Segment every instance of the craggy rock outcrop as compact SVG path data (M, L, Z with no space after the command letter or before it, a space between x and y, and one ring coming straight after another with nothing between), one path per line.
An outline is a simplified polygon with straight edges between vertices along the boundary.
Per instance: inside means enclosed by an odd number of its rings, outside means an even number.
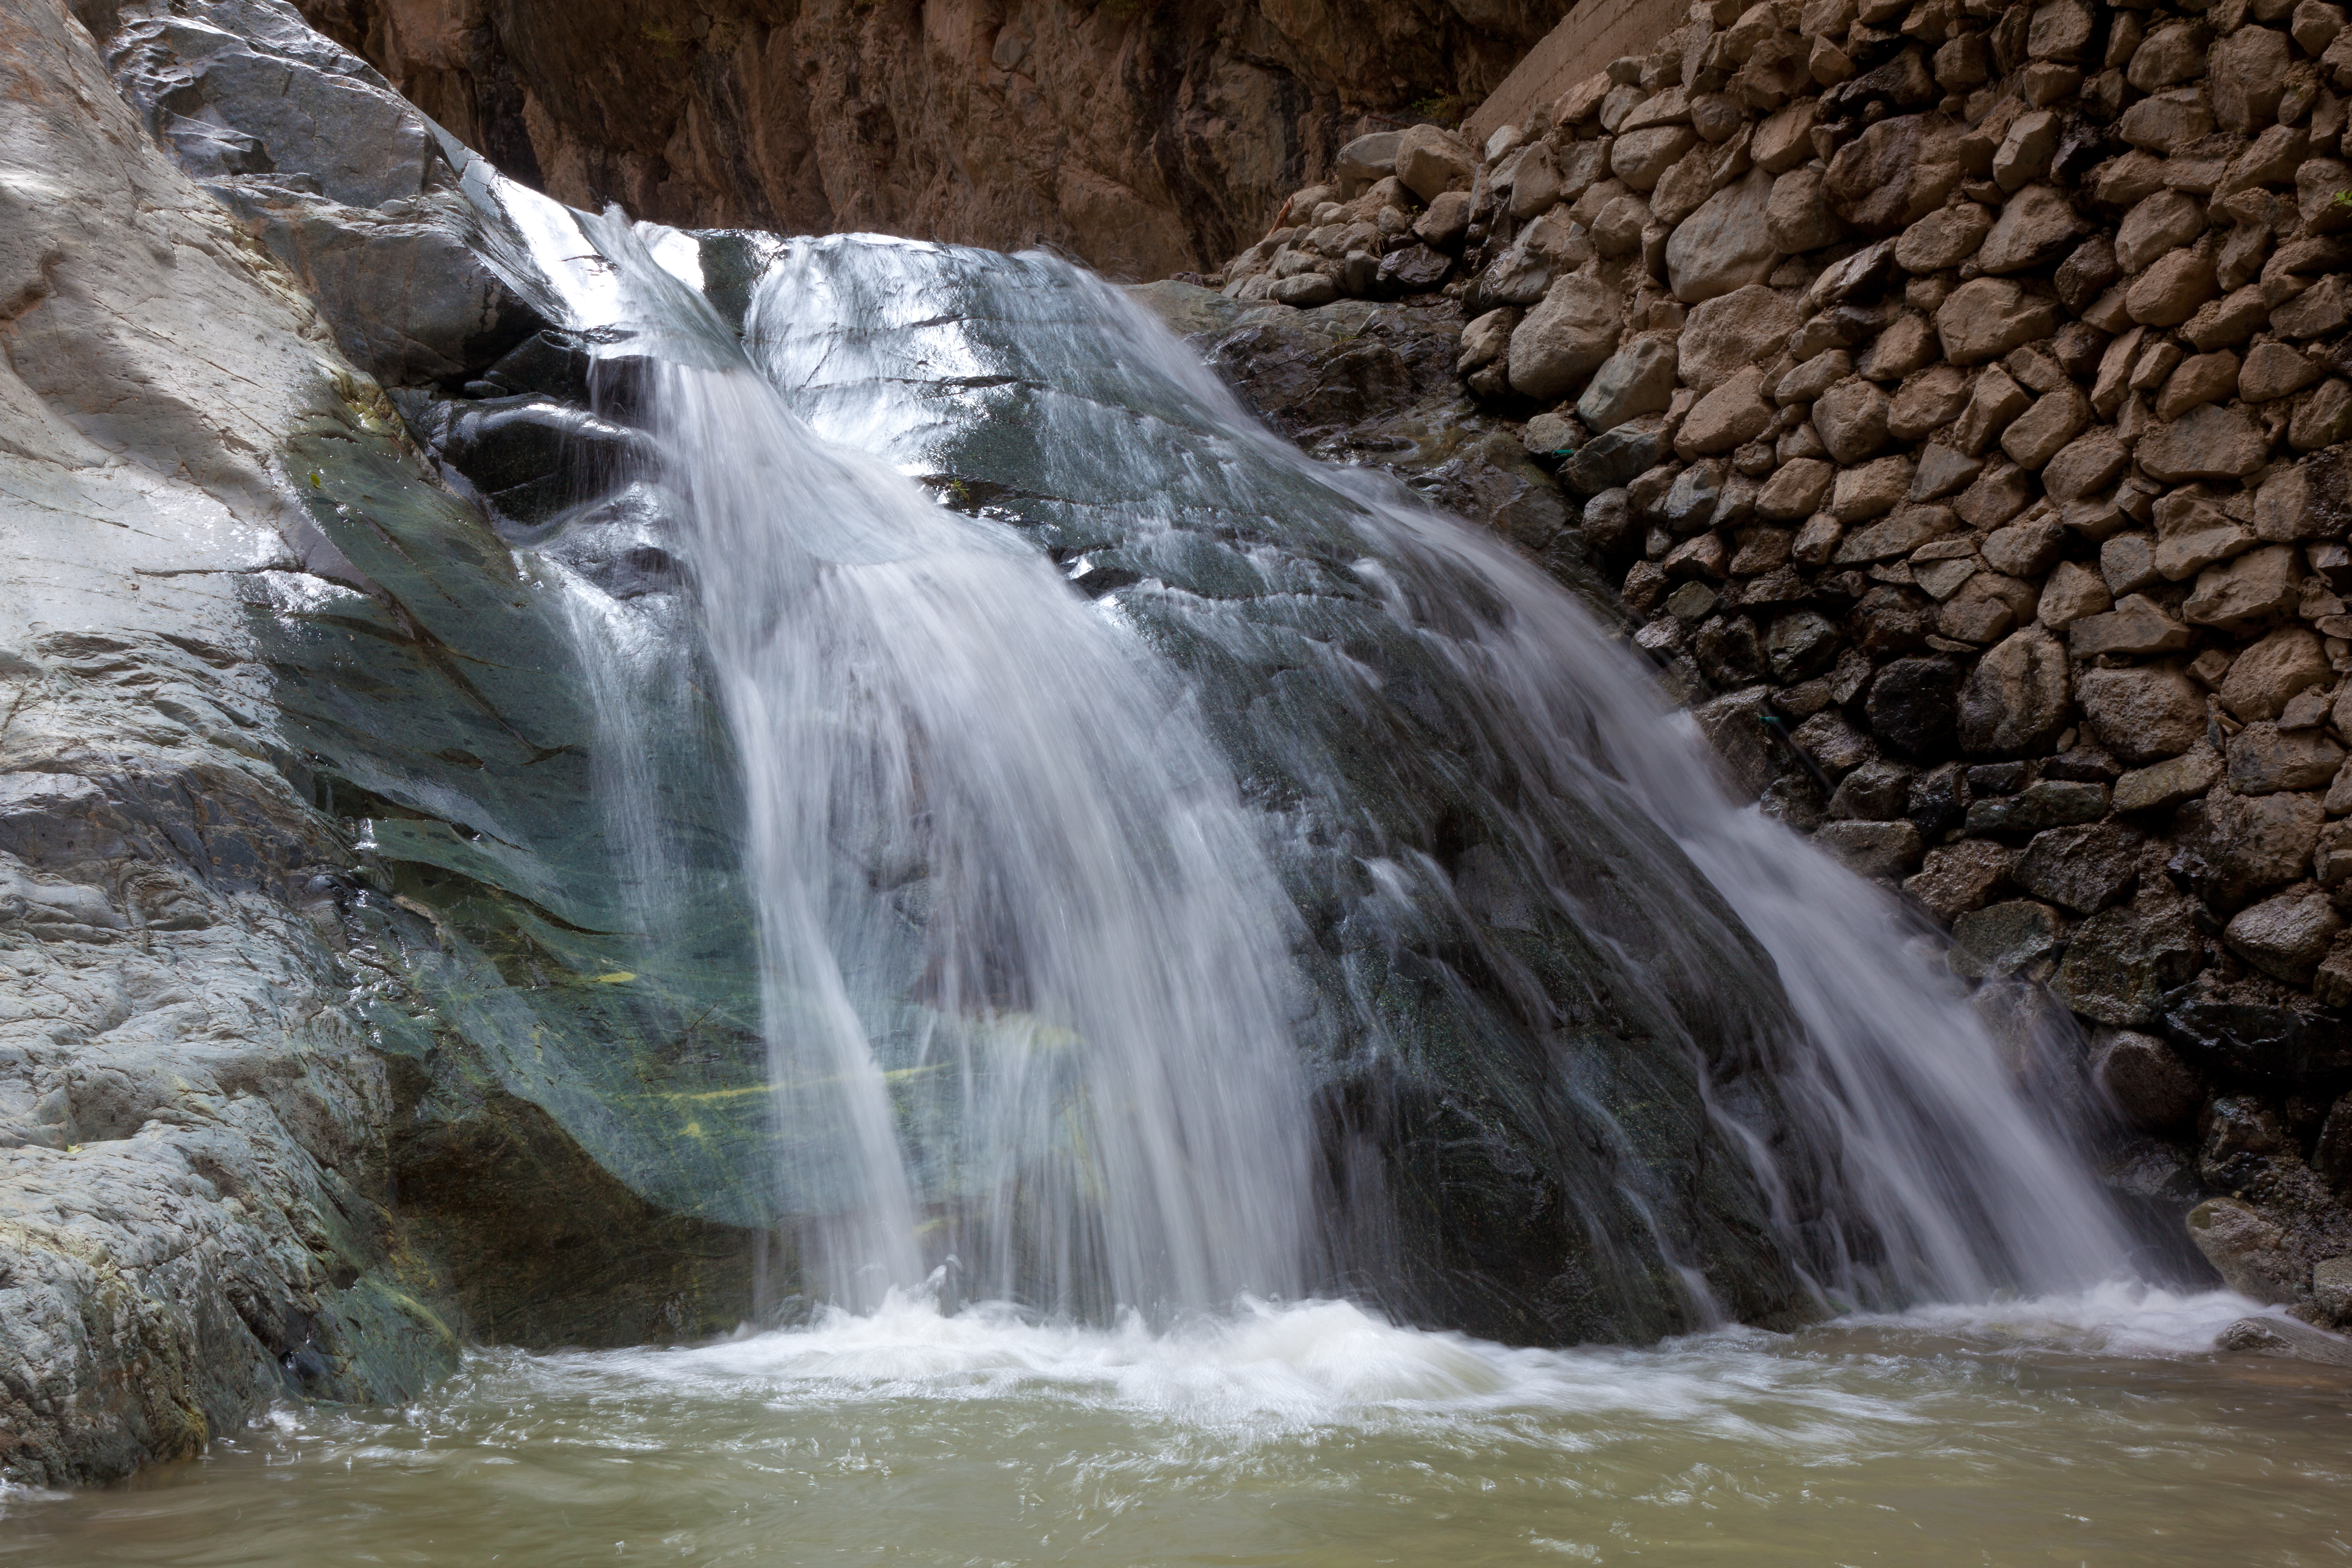
M642 479L624 359L608 358L591 398L588 341L565 329L481 163L278 0L87 4L97 43L58 6L10 27L8 365L5 518L19 609L0 636L9 700L0 737L0 1475L48 1484L100 1479L194 1447L274 1396L396 1401L450 1367L458 1342L605 1343L699 1334L791 1310L796 1260L775 1229L773 1134L723 731L707 704L660 485ZM1334 1131L1393 1160L1377 1184L1413 1225L1376 1237L1411 1265L1399 1288L1443 1321L1527 1339L1655 1335L1687 1322L1679 1274L1594 1250L1668 1219L1731 1311L1781 1321L1810 1309L1789 1247L1690 1081L1700 1040L1793 1036L1768 984L1741 989L1742 1026L1701 1024L1723 1012L1684 963L1618 984L1620 1115L1589 1121L1528 1077L1541 1052L1506 1048L1329 1108ZM1240 334L1228 353L1316 369L1286 404L1291 422L1377 447L1448 500L1545 538L1567 515L1549 478L1453 378L1459 311L1368 311L1325 344ZM1396 710L1406 744L1363 752L1342 705L1324 708L1331 753L1389 776L1397 803L1453 799L1460 757ZM666 895L639 881L598 810L600 772L646 769L662 805ZM1391 1014L1422 991L1435 1038L1520 1027L1402 973L1380 987ZM703 235L703 272L725 309L775 248L754 236ZM1476 940L1437 922L1387 935L1358 920L1359 979L1397 946ZM1717 1078L1758 1107L1778 1104L1759 1048L1742 1043ZM1543 935L1579 973L1617 973L1573 922ZM1188 567L1230 595L1221 542ZM1389 621L1349 590L1323 613ZM1220 320L1255 308L1180 289ZM1290 591L1267 596L1269 626L1300 613ZM973 489L1021 478L982 465L973 442ZM1391 626L1400 668L1417 642Z
M1116 277L1152 277L1212 264L1261 227L1286 193L1351 136L1459 110L1484 96L1569 8L1563 0L1430 0L1366 6L1237 0L1220 5L1139 5L1133 0L970 0L919 5L905 0L691 0L652 6L629 0L302 0L318 26L373 60L418 106L513 176L590 211L616 200L639 219L797 233L877 231L1013 249L1051 246Z
M58 0L28 0L0 16L0 537L9 585L0 615L0 1475L46 1484L103 1479L194 1448L275 1396L398 1401L448 1369L466 1333L543 1343L631 1342L732 1324L752 1310L761 1189L736 1175L757 1117L727 1110L761 1069L727 1009L743 974L721 942L684 969L641 963L613 911L560 895L580 874L593 732L559 608L484 520L423 468L378 384L350 364L297 279L164 153L205 174L231 160L358 223L407 224L457 173L413 110L268 1L101 16L149 128L117 92L91 37ZM487 342L382 297L375 343L431 346L433 374L478 373ZM334 98L383 132L364 189L308 143ZM243 129L220 110L244 68ZM741 920L717 889L713 918Z
M1456 301L1463 385L1556 473L1568 521L1531 550L1582 559L1614 585L1634 640L1709 721L1739 783L1782 819L1951 923L1957 970L2041 980L2082 1019L2119 1122L2116 1183L2197 1212L2189 1232L2225 1279L2326 1321L2343 1321L2352 1298L2320 1285L2352 1250L2352 517L2351 162L2352 31L2327 0L2131 6L1987 0L1722 0L1477 149L1429 126L1342 150L1327 181L1293 195L1292 216L1211 280L1249 310L1226 330L1300 337L1284 323L1366 309L1422 317Z
M1176 331L1196 340L1226 379L1245 389L1254 409L1276 429L1328 461L1376 463L1439 506L1485 523L1536 552L1559 540L1570 510L1556 482L1521 444L1515 421L1480 406L1453 373L1463 321L1457 302L1438 296L1395 301L1349 300L1318 310L1287 310L1249 305L1182 283L1162 282L1138 289L1138 296ZM1605 605L1608 594L1573 549L1550 563Z

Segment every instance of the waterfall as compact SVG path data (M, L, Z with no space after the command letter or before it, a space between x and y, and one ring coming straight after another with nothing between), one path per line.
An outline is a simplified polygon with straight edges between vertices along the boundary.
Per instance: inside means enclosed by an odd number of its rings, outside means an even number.
M1241 1292L1296 1294L1302 1282L1309 1125L1289 1021L1296 1005L1282 901L1227 765L1203 736L1181 685L1068 591L1049 565L1006 529L945 510L882 459L822 439L746 362L702 298L669 277L629 226L606 220L592 235L617 269L646 382L635 391L661 450L656 479L677 493L709 651L739 756L788 1187L818 1219L809 1238L830 1295L869 1306L955 1257L960 1289L1064 1310L1221 1305Z
M1116 489L1172 511L1191 503L1283 516L1296 532L1326 517L1349 531L1390 612L1446 661L1474 709L1456 716L1504 772L1524 781L1514 813L1528 852L1591 837L1587 813L1603 813L1628 841L1654 829L1670 838L1763 948L1801 1021L1808 1046L1780 1058L1791 1088L1832 1131L1827 1232L1812 1245L1819 1282L1834 1300L1979 1300L1996 1288L2077 1289L2123 1271L2130 1243L2062 1127L2035 1112L1981 1009L1942 964L1941 942L1916 914L1728 794L1694 721L1666 710L1643 660L1570 593L1497 538L1425 505L1375 473L1318 463L1264 428L1190 348L1122 292L1056 260L849 237L796 242L776 261L745 332L773 380L796 391L824 431L920 466L941 456L940 405L957 386L998 380L1066 388L1095 384L1094 398L1133 417L1025 421L1052 494L1085 489L1085 474L1117 471ZM1741 984L1739 931L1714 928L1697 900L1683 921L1638 921L1564 877L1547 890L1626 934L1631 966ZM1768 1192L1783 1188L1781 1161L1727 1105L1718 1117L1748 1151ZM2080 1053L2080 1041L2062 1013L2023 1009L2045 1058ZM1874 1233L1864 1258L1837 1232L1842 1214Z
M1381 1116L1437 1117L1542 1156L1584 1332L1651 1333L1782 1310L1780 1269L1818 1305L1877 1305L2081 1287L2125 1270L2123 1231L2054 1119L2042 1116L1923 921L1727 792L1706 742L1589 608L1510 549L1369 472L1313 462L1259 426L1188 348L1121 293L1060 262L863 237L758 243L581 217L502 184L499 195L560 309L606 333L662 457L643 482L667 489L740 780L746 879L755 891L785 1194L824 1293L862 1307L953 1264L952 1291L1078 1315L1220 1307L1239 1293L1369 1289L1421 1245L1445 1180L1381 1164ZM701 292L711 257L738 269L739 332ZM1368 1082L1423 1094L1408 1107L1357 1093Z
M1769 952L1814 1049L1790 1058L1807 1097L1834 1126L1849 1201L1882 1239L1887 1279L1852 1278L1860 1265L1837 1239L1826 1262L1841 1295L1863 1300L1981 1300L1998 1286L2083 1289L2120 1270L2127 1247L2114 1215L2059 1128L2033 1114L1985 1018L1943 966L1941 946L1916 915L1755 810L1732 805L1697 727L1685 712L1662 716L1644 668L1558 585L1497 541L1366 486L1372 532L1396 555L1419 561L1418 591L1453 603L1458 625L1467 593L1500 600L1507 612L1449 641L1448 652L1484 704L1486 733L1553 796L1571 794L1637 808L1671 837ZM1528 812L1531 834L1559 831L1539 792ZM2046 1053L2080 1048L2061 1035L2042 1043ZM1761 1177L1774 1180L1769 1158L1757 1149ZM2043 1026L2073 1033L2053 1013Z

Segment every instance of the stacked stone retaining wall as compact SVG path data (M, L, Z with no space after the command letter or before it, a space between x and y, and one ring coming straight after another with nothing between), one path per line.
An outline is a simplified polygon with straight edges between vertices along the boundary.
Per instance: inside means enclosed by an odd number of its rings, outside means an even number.
M2102 5L2084 0L1732 0L1696 5L1646 51L1614 58L1474 143L1429 125L1359 142L1217 280L1231 298L1314 309L1342 295L1453 298L1465 314L1456 374L1558 475L1570 521L1536 549L1604 574L1632 629L1767 809L1950 924L1955 970L2037 978L2090 1029L2094 1070L2127 1129L2111 1152L2119 1185L2198 1206L2190 1230L2232 1285L2341 1322L2352 1237L2352 511L2344 445L2352 433L2352 167L2346 163L2352 32L2329 0Z

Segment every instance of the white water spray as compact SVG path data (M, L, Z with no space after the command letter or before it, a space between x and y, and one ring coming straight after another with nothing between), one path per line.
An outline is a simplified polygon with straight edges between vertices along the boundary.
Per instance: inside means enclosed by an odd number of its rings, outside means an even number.
M624 317L654 355L646 405L685 518L708 642L739 752L788 1188L815 1215L815 1262L834 1299L869 1306L954 1256L964 1289L1065 1311L1214 1307L1244 1291L1296 1293L1304 1278L1308 1119L1288 1020L1295 1007L1282 903L1223 761L1201 734L1181 689L1009 531L944 509L883 461L821 440L743 361L704 301L662 271L629 226L606 219L593 236L618 269Z
M793 243L755 291L745 330L759 372L699 296L663 270L695 271L683 237L609 219L585 225L602 252L565 291L573 309L625 323L656 363L650 401L667 481L685 496L707 632L741 759L790 1192L821 1218L810 1240L833 1299L869 1306L954 1253L966 1271L959 1294L1003 1294L1055 1310L1216 1305L1244 1289L1293 1292L1307 1279L1309 1128L1287 912L1230 773L1171 670L1120 628L1116 599L1090 610L1013 531L937 507L916 485L957 388L1085 374L1117 385L1112 415L1024 431L1048 470L1093 465L1132 492L1129 509L1223 507L1351 531L1365 552L1357 575L1462 679L1462 722L1522 781L1513 831L1537 865L1597 817L1625 845L1670 840L1714 889L1664 910L1598 902L1592 879L1565 874L1544 890L1590 929L1614 934L1631 971L1719 979L1727 1000L1676 1020L1694 1059L1760 1048L1790 1070L1782 1089L1832 1135L1773 1148L1736 1104L1715 1108L1830 1300L1975 1299L2001 1285L2074 1289L2120 1272L2127 1251L2116 1218L2059 1137L2029 1111L1987 1028L1896 904L1726 795L1701 739L1581 605L1501 543L1414 502L1384 479L1314 464L1257 426L1185 347L1115 291L1057 263L858 237ZM1715 1027L1777 977L1807 1037L1769 1047ZM1684 1279L1685 1321L1713 1310L1699 1265L1657 1230L1659 1257ZM1822 1192L1830 1232L1785 1197L1793 1161ZM1443 895L1391 868L1396 900ZM1002 332L982 346L963 318L991 312ZM1616 1196L1644 1215L1654 1196L1633 1182ZM1838 1212L1862 1222L1859 1248L1835 1231ZM1661 889L1689 874L1653 857ZM1779 973L1749 969L1752 934Z
M1725 1106L1717 1117L1746 1148L1768 1193L1780 1194L1787 1160L1817 1155L1830 1166L1829 1214L1858 1217L1872 1234L1816 1241L1820 1282L1833 1301L1975 1300L2000 1288L2075 1291L2126 1273L2129 1244L2112 1207L2052 1121L2037 1115L1984 1017L1941 963L1941 941L1892 898L1728 795L1711 751L1688 716L1669 710L1644 664L1581 603L1500 540L1418 502L1384 477L1314 462L1258 424L1190 348L1118 290L1053 260L847 237L795 243L775 265L794 307L792 320L748 324L762 363L832 435L918 465L931 455L941 384L1024 376L1047 386L1081 382L1136 415L1121 431L1045 421L1034 437L1049 469L1114 473L1147 511L1207 500L1242 513L1299 517L1307 492L1366 545L1362 575L1458 673L1475 712L1460 716L1526 781L1518 824L1529 862L1580 837L1573 815L1599 813L1632 841L1662 830L1769 952L1776 977L1731 969L1745 942L1700 900L1662 921L1596 901L1591 889L1558 881L1549 891L1597 930L1621 931L1630 967L1711 977L1727 992L1777 978L1803 1022L1809 1045L1784 1057L1785 1089L1831 1124L1833 1148L1773 1151ZM2080 1049L2070 1025L2052 1009L2041 1050ZM985 343L953 311L988 320Z

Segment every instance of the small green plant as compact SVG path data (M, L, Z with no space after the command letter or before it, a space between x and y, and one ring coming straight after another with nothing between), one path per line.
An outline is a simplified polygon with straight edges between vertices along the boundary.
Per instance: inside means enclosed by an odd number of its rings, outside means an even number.
M1409 113L1413 119L1433 121L1448 128L1457 126L1470 106L1460 95L1450 92L1439 92L1415 100L1410 107Z

